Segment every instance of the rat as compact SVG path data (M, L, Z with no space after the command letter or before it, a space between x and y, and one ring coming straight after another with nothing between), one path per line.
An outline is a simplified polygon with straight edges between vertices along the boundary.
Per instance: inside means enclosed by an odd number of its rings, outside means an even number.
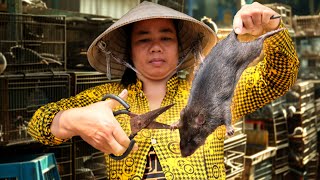
M212 133L221 125L226 125L227 136L231 136L235 133L231 123L232 119L231 110L232 97L237 83L241 75L250 62L259 56L263 48L263 43L265 39L283 30L283 28L277 30L271 31L257 38L256 40L248 42L240 42L237 38L237 34L233 31L224 39L217 43L211 50L200 65L195 74L192 84L189 98L187 104L180 113L180 120L170 126L173 129L179 129L180 137L180 144L181 156L186 157L192 155L196 150L198 148L205 143L206 138Z

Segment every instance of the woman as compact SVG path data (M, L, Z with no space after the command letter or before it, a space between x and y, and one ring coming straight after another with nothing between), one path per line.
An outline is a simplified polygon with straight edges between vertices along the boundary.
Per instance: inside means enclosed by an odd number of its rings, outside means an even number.
M88 58L91 65L99 71L105 73L109 76L126 68L121 83L114 83L106 84L89 89L73 97L46 105L37 110L29 124L29 133L37 140L45 144L55 145L67 140L74 136L80 136L94 147L108 154L122 154L129 145L128 133L130 135L129 117L125 115L114 117L111 111L120 108L114 100L101 101L102 96L109 93L118 94L130 104L132 112L141 114L160 107L175 103L173 107L156 120L161 123L172 124L178 120L181 109L186 105L189 93L190 84L187 80L179 78L177 74L180 70L185 70L192 67L195 63L193 56L198 57L205 56L217 41L216 34L208 27L202 23L184 14L150 2L144 2L130 11L94 40L88 51ZM223 148L225 131L225 127L220 127L209 136L205 145L199 148L191 157L181 158L179 147L179 131L143 129L135 138L136 142L134 149L125 159L119 161L106 157L107 169L110 179L140 179L144 178L191 179L225 179L226 175L224 167ZM293 45L287 31L282 31L265 41L266 50L264 59L255 66L247 69L239 81L233 100L232 113L233 120L237 120L242 116L260 107L285 93L295 81L299 64ZM233 26L237 34L249 33L255 36L282 27L279 19L270 20L271 15L277 15L274 11L257 3L243 7L235 16ZM147 156L156 156L159 161L157 172L152 174L146 168Z

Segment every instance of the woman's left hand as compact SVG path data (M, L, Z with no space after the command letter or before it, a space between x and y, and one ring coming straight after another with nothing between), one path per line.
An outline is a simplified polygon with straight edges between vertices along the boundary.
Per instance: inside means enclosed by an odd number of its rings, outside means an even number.
M233 21L233 28L237 34L250 34L256 36L257 36L261 35L266 32L277 29L280 23L280 18L273 19L269 19L274 15L275 16L279 16L279 14L273 10L259 3L255 2L253 4L247 5L242 6L242 7L236 14Z

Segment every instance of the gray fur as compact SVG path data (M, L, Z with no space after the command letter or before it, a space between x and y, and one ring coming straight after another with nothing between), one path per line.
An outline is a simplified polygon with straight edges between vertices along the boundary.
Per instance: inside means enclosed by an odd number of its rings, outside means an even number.
M268 37L284 29L280 29L264 34L254 41L248 42L242 42L238 41L237 36L233 30L223 41L222 39L211 51L200 66L193 80L189 99L186 107L181 112L179 125L180 139L180 147L182 156L188 156L194 153L197 148L204 144L207 137L221 125L226 125L228 135L231 136L235 133L231 123L231 109L230 111L231 102L236 85L243 71L253 60L259 56L263 48L263 41Z

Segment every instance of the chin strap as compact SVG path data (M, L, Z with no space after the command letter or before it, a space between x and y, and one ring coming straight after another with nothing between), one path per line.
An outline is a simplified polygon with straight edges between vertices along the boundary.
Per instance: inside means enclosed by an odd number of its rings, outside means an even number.
M176 73L179 68L185 61L189 53L192 52L192 53L194 57L194 64L196 64L198 62L203 62L204 58L204 56L202 54L202 45L201 47L202 40L204 36L200 34L198 34L198 35L195 39L190 45L190 46L186 51L179 59L178 64L174 70L173 72ZM122 60L118 58L109 50L107 50L107 44L103 41L102 40L98 42L97 45L101 52L103 52L105 56L106 60L106 73L109 80L111 79L111 58L112 58L117 62L131 69L135 72L140 75L142 75L138 70L124 60Z
M176 70L184 63L187 58L189 53L192 53L194 58L194 64L193 66L195 66L195 64L200 63L198 62L202 63L204 59L204 56L202 54L202 41L204 36L203 35L199 33L197 37L191 42L190 46L185 52L179 59L179 63L176 68Z
M138 70L128 63L126 61L122 60L121 60L114 55L113 54L110 50L107 50L107 46L105 42L101 40L97 44L98 48L104 53L106 60L106 65L107 69L106 70L107 77L110 81L111 77L111 58L112 58L117 62L131 69L138 74L141 74Z

